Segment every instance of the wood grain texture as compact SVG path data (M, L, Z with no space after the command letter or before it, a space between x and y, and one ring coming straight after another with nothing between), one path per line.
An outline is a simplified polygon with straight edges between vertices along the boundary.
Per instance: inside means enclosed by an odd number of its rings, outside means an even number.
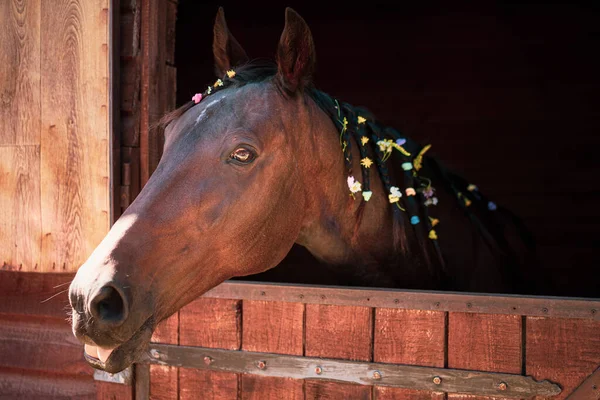
M526 323L526 374L538 379L547 379L560 384L564 391L558 396L552 398L552 400L560 400L564 399L591 374L600 366L600 322L572 319L533 317L528 317Z
M469 369L480 371L500 372L520 374L522 369L522 326L521 317L514 315L501 315L466 313L449 313L448 328L448 368ZM457 399L466 399L470 396L449 393L448 398Z
M312 356L367 361L371 360L372 338L372 309L367 307L341 306L320 305L306 304L306 311L305 356Z
M40 180L40 146L12 146L4 147L0 145L0 264L2 269L25 271L33 271L39 269L41 249L41 217Z
M351 384L314 380L306 380L305 387L305 400L344 400L348 399L359 400L371 400L371 387Z
M180 344L187 346L197 346L228 349L235 350L239 350L241 343L241 302L237 300L217 299L209 299L199 298L180 310Z
M0 369L0 398L5 399L33 399L56 400L74 399L81 400L87 399L92 400L96 400L96 389L92 376L80 377L67 376L59 374L41 373L20 369Z
M151 366L150 371L150 396L154 399L177 399L179 388L179 368L168 366ZM157 343L168 343L177 345L179 341L179 312L176 313L161 322L153 333L151 341Z
M374 361L378 362L417 365L421 366L444 367L445 353L445 312L418 310L403 310L384 308L375 309L374 356ZM441 400L445 397L443 393L384 387L374 387L375 398L382 400L417 399L421 400L430 399Z
M295 355L303 355L303 325L304 303L292 303L257 301L243 301L243 330L242 349L248 351L275 353Z
M95 382L96 392L96 400L133 400L133 386L115 383L97 381Z
M238 387L238 375L231 373L200 370L196 369L180 368L180 379L181 385L180 396L180 400L193 400L197 399L214 400L224 400L237 399Z
M272 377L261 377L243 374L241 377L241 400L304 400L303 387L303 380Z
M154 365L150 365L150 399L163 400L178 400L178 372L177 368Z
M41 272L74 271L84 262L108 231L110 221L109 204L110 200L109 185L110 181L108 108L109 94L109 56L108 51L109 29L108 24L109 4L107 0L59 0L51 2L42 2L42 18L41 62L44 67L41 72L41 176L42 210L42 252L40 268Z
M0 3L0 20L2 24L0 31L0 94L0 146L10 144L19 144L40 145L40 35L41 13L41 0L5 0Z

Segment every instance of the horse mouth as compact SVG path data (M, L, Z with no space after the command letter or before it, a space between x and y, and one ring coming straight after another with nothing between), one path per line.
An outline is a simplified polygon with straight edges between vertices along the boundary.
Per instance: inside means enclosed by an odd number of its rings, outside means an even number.
M113 348L101 348L96 346L84 344L84 358L93 368L105 371L111 373L117 373L125 369L138 360L149 344L153 329L153 319L149 318L131 338L125 342Z

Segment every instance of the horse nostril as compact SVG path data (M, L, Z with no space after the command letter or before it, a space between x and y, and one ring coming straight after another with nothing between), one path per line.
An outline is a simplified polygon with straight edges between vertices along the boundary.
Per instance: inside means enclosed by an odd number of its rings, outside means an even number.
M90 304L90 311L95 318L99 321L113 325L120 325L126 320L128 311L125 296L113 286L103 286L92 300Z

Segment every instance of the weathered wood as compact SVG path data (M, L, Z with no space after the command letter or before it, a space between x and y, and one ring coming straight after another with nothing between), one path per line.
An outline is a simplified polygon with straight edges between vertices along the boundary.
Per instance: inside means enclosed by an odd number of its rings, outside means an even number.
M145 400L149 399L150 391L150 366L146 364L135 364L135 400Z
M313 380L306 380L305 387L305 400L312 400L322 399L333 400L345 400L349 399L358 400L371 400L371 387L353 384L347 384L343 383Z
M176 32L177 8L177 4L169 1L166 6L167 10L166 21L166 27L165 50L165 62L169 65L175 65L175 54ZM166 87L170 89L169 85Z
M261 377L244 374L241 377L241 400L278 400L282 399L291 400L304 400L303 383L301 380L273 377Z
M38 145L28 146L0 146L0 209L0 270L39 271L41 248L41 230L40 167L40 149Z
M516 315L562 317L600 320L600 299L581 299L561 297L547 297L435 292L386 289L372 289L306 286L247 282L241 281L228 281L205 293L204 297L217 298L295 302L301 301L308 304L322 304L387 308L429 310L433 311L462 312Z
M166 27L166 0L142 2L141 14L141 100L140 104L141 116L140 148L141 152L141 182L143 187L159 162L159 148L158 139L162 133L159 129L152 129L153 124L155 124L165 112L165 102L163 93L165 88L165 70L166 66L165 57Z
M110 220L110 151L109 104L109 19L110 5L104 0L81 1L77 0L59 0L51 2L42 2L41 64L45 66L41 71L41 151L42 251L40 268L41 272L74 271L84 262L108 231Z
M305 356L338 358L367 361L371 360L372 350L372 309L365 307L339 306L306 304Z
M131 385L127 385L115 383L103 382L95 381L96 393L96 400L129 400L133 399L133 388Z
M445 359L445 313L437 311L405 310L383 308L375 310L374 355L375 362L429 366L443 368ZM430 399L441 400L445 397L443 393L437 392L428 392L405 389L382 387L376 386L374 390L377 400L424 399Z
M194 400L198 399L215 400L228 400L237 398L238 386L238 376L234 373L211 371L183 368L179 368L180 380L181 385L180 394L180 400Z
M303 325L304 305L300 303L266 302L261 301L243 301L243 330L242 349L249 351L299 355L303 355Z
M520 374L522 370L522 317L510 315L477 314L469 313L450 313L448 324L448 368L468 369L480 371L501 372ZM447 398L458 399L467 399L467 396L451 394ZM496 390L497 398L501 395L502 391Z
M77 377L59 374L41 373L19 369L0 369L0 397L4 399L44 399L53 400L75 399L82 400L84 399L95 400L97 394L94 381L90 376L85 376Z
M55 274L41 274L30 272L0 271L0 313L16 315L17 314L33 316L53 317L64 321L67 316L67 311L69 303L66 291L74 275L70 273L66 274L59 273Z
M239 350L241 346L241 306L241 302L237 300L217 299L209 299L199 298L181 309L179 320L180 344L188 346L200 346ZM213 377L208 373L198 376L199 380L195 381L188 379L180 379L180 393L211 393L216 385L219 388L214 397L226 399L236 398L238 391L238 378L233 374L228 373ZM210 364L210 359L202 359L203 365ZM187 376L196 376L186 371ZM222 384L224 380L229 380L227 384Z
M600 367L574 390L567 398L567 400L576 400L599 399L600 397Z
M235 350L239 350L241 343L241 302L236 300L216 299L207 299L201 298L194 301L180 310L180 344L188 346L198 346L220 348Z
M150 395L152 399L172 399L177 400L179 388L179 369L175 367L165 366L156 366L154 365L150 367ZM171 344L177 345L179 342L179 312L177 312L159 324L151 337L152 342Z
M513 374L482 372L477 371L363 362L264 353L248 352L194 347L153 344L150 349L156 351L157 357L145 360L154 364L203 369L227 372L242 373L283 378L306 379L320 379L366 385L375 385L390 386L421 390L439 391L516 398L527 398L537 394L552 396L561 392L558 386L547 381L537 382L532 378ZM503 381L508 385L503 391L499 385ZM436 376L440 378L440 384L433 383ZM210 362L205 362L207 356Z
M92 376L93 370L84 360L83 355L83 346L73 335L68 322L63 318L61 319L0 314L0 367L29 369L74 375Z
M566 398L587 377L600 366L600 322L573 319L551 318L541 318L531 317L526 319L526 373L538 379L548 379L561 385L563 389L562 394L552 400L560 400Z
M178 400L178 369L174 367L155 365L150 365L150 398L158 400Z
M0 20L2 24L0 31L0 74L2 78L0 82L0 146L17 144L22 145L40 145L40 139L40 42L41 6L40 0L19 1L15 0L0 1Z

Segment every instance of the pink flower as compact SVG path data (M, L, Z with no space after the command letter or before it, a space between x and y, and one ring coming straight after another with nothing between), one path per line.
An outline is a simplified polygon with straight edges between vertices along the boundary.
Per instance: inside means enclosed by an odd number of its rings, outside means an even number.
M198 104L202 99L203 98L202 93L196 93L192 98L192 102L193 100L195 104Z

